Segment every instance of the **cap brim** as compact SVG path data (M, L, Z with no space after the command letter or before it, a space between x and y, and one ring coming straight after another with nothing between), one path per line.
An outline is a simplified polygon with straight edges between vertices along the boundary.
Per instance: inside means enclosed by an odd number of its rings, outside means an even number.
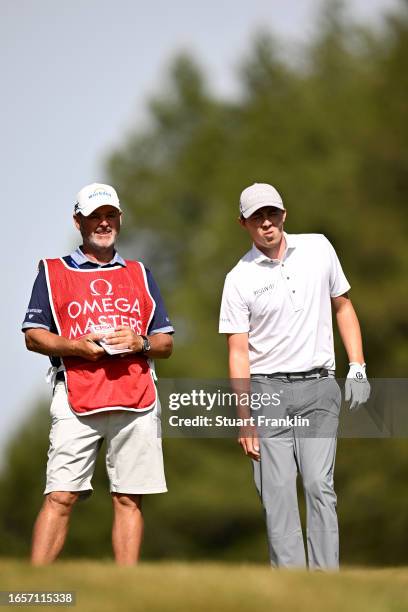
M246 219L248 219L253 213L262 208L268 207L272 207L277 208L283 211L285 210L283 203L271 202L263 202L261 203L255 204L246 210L245 213L241 211L242 216Z
M106 206L110 206L117 209L120 212L122 212L120 206L116 204L112 204L111 202L107 202L103 203L96 203L90 204L84 207L80 207L77 202L74 208L74 213L76 214L80 213L84 216L86 217L93 213L96 210L101 207Z

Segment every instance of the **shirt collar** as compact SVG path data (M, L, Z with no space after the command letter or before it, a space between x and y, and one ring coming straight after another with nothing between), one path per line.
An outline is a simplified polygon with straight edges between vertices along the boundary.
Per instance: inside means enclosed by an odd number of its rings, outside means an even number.
M252 258L255 263L269 262L273 262L278 261L270 258L257 248L255 244L253 244L251 251ZM288 251L296 248L296 239L295 235L288 234L285 232L283 232L286 242L286 248L284 257Z
M95 264L97 262L93 262L87 258L80 248L79 246L77 249L70 254L70 256L79 267L84 264L90 262ZM117 264L126 267L126 264L123 258L115 251L114 257L111 261L106 264L97 264L101 267L104 265L112 265Z

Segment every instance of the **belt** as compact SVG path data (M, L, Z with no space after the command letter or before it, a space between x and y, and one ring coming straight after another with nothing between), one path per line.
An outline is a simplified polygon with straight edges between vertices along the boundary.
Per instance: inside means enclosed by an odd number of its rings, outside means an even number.
M278 378L285 378L288 380L299 380L316 379L328 377L334 377L334 370L328 370L325 368L315 368L309 371L301 372L294 372L288 373L282 372L278 372L270 374L262 374L264 373L250 375L253 376L260 376L271 379Z

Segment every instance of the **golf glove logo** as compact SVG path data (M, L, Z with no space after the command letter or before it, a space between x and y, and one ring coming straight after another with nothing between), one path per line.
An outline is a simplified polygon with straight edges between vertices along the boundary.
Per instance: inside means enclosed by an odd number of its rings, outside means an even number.
M371 388L366 375L366 364L361 364L354 362L349 363L350 368L345 383L345 400L350 402L350 410L355 410L359 408L361 404L363 404L367 402L370 396Z

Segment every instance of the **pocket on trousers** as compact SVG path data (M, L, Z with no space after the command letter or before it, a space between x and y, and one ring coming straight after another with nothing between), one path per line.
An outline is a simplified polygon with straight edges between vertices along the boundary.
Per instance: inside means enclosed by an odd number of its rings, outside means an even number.
M318 380L318 394L314 412L314 424L316 429L315 434L318 437L329 437L336 436L337 432L341 402L341 391L337 381L333 378L326 378Z

